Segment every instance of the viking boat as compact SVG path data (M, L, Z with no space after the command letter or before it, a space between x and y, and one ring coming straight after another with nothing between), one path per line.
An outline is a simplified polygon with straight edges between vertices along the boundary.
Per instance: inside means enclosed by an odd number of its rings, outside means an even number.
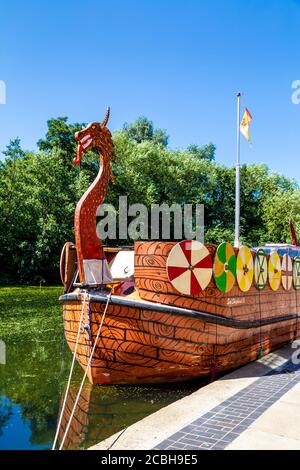
M293 236L293 245L268 246L251 249L245 246L234 248L227 241L219 245L203 244L195 240L183 240L179 242L145 241L135 242L134 247L104 247L96 232L96 211L105 198L112 177L110 165L114 150L111 134L108 127L109 109L102 123L93 122L74 135L78 145L76 164L80 163L83 153L92 148L98 149L100 164L98 176L77 204L75 215L75 243L66 243L61 254L61 276L65 291L62 296L65 336L71 350L93 384L138 384L188 380L204 376L215 376L254 360L297 338L300 324L300 251Z

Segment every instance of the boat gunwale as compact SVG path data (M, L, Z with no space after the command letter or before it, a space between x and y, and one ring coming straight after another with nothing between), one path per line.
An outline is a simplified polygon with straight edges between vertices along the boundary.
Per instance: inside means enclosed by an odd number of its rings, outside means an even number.
M185 316L209 323L225 326L237 329L257 328L262 326L291 320L300 318L300 313L289 314L273 317L268 317L263 319L250 321L244 320L238 320L214 314L173 306L152 302L142 300L130 299L112 295L110 299L110 304L147 310L155 310L159 312L171 314L178 316ZM63 302L74 301L81 302L81 298L82 292L65 294L59 297L59 301ZM107 301L108 295L89 293L89 303L104 303Z

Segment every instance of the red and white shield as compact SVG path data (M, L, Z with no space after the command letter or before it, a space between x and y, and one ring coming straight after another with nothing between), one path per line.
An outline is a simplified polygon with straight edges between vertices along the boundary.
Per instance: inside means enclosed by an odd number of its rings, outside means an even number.
M174 288L182 294L191 295L196 295L203 291L206 288L210 281L212 276L212 267L213 265L211 256L207 248L201 243L197 241L184 240L175 245L172 249L167 260L167 271L168 277Z

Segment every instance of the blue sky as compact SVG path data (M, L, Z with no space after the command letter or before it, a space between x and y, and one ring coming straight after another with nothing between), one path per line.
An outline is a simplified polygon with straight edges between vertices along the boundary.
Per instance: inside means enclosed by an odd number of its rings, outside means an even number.
M101 120L109 103L112 109L110 128L114 130L142 115L149 117L157 127L165 128L170 133L170 147L185 147L192 143L201 145L213 141L217 147L216 161L226 165L234 165L236 140L236 112L235 93L240 89L244 94L243 99L253 116L251 135L253 142L252 149L242 137L242 162L265 162L274 170L295 178L300 182L299 147L300 107L291 103L291 82L300 78L299 62L300 48L300 0L165 0L43 0L12 0L1 5L0 42L0 79L7 83L7 105L0 105L0 149L4 148L10 139L19 136L25 149L34 149L37 140L45 134L47 118L68 115L71 121Z

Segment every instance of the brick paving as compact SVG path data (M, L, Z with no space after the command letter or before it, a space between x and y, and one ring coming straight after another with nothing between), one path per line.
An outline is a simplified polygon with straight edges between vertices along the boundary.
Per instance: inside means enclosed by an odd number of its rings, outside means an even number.
M156 446L155 449L160 450L219 450L224 449L244 431L261 415L295 385L300 381L300 365L295 365L288 361L279 368L271 371L209 411Z

